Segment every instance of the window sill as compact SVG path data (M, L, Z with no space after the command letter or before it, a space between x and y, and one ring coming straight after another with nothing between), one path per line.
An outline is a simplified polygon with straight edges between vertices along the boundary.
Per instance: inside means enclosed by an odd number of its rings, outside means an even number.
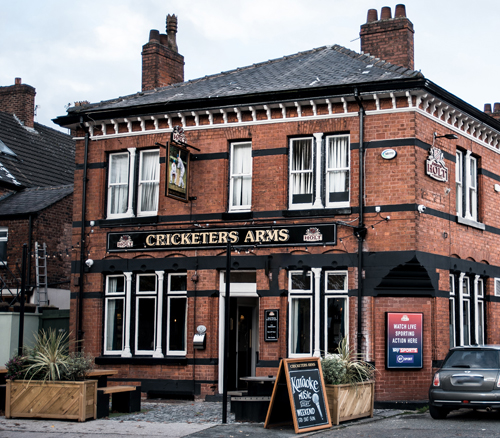
M344 215L348 215L352 213L352 210L349 206L344 208L319 209L292 210L283 210L282 213L283 217L304 217L327 216Z
M101 356L95 358L95 364L100 365L161 365L187 365L187 358L179 356L170 356L162 358L155 358L151 357L139 356L128 358L123 358L119 356Z
M457 216L457 223L468 226L478 229L483 230L485 230L485 225L482 223L477 222L473 220L464 218L460 216Z
M103 228L119 226L124 225L129 225L142 224L140 225L149 224L158 224L158 216L140 216L138 217L128 217L108 219L97 221L97 225Z
M254 214L250 211L236 211L232 212L222 213L222 219L225 220L241 220L252 219Z

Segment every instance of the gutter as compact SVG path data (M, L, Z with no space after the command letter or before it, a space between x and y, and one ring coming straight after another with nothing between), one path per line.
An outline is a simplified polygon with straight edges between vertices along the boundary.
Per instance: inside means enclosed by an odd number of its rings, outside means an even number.
M84 125L83 120L83 116L80 119L80 126L85 132L84 161L82 183L82 205L81 226L80 249L80 256L79 265L80 271L79 280L78 309L77 332L77 347L78 351L82 351L82 343L84 334L83 327L83 310L85 262L85 232L86 210L86 194L88 159L89 131Z
M358 226L354 228L354 234L358 241L358 264L357 271L358 295L357 318L357 352L360 356L362 352L362 341L363 337L362 330L362 324L363 272L364 268L363 259L363 242L367 232L364 222L364 122L365 110L357 88L354 88L354 97L359 107L359 217Z

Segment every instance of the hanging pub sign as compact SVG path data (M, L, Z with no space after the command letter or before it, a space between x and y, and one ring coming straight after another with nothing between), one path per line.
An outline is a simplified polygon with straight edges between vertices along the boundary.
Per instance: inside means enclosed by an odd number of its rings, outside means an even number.
M429 155L426 161L426 174L432 178L439 181L444 182L448 182L448 169L445 164L443 152L439 149L433 146L429 149Z
M179 145L184 144L186 139L182 129L176 126L181 132L175 130L172 133L171 141L167 149L167 161L166 190L166 196L185 202L188 202L189 190L189 173L190 153L186 147Z
M300 359L282 359L279 366L278 373L275 383L264 426L266 428L293 423L296 433L312 431L331 427L331 419L327 400L325 396L325 388L321 366L319 358L302 358Z
M112 252L164 250L173 249L226 248L228 240L236 249L240 248L280 246L302 246L327 245L336 245L337 237L337 231L336 224L316 224L312 226L297 225L281 226L272 226L229 228L201 228L162 231L112 232L108 233L107 246L107 251Z
M386 367L396 369L423 368L423 313L400 313L386 312L386 335L387 339L386 352Z
M279 337L279 310L275 309L271 310L265 310L264 325L265 323L265 336L264 340L267 342L277 342Z

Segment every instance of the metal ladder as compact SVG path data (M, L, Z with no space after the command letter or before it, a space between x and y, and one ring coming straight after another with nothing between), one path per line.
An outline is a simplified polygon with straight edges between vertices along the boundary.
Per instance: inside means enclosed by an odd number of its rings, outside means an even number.
M37 305L40 306L48 305L47 275L47 264L46 249L46 245L44 242L41 246L35 241L35 249L36 271L36 295Z

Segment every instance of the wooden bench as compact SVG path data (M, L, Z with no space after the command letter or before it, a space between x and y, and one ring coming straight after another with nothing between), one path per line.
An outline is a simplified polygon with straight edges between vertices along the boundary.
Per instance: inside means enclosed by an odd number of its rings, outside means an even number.
M97 394L97 418L101 418L109 416L109 397L112 396L112 404L111 408L113 412L118 412L129 413L141 411L141 386L134 386L118 385L116 386L97 387L98 396Z

